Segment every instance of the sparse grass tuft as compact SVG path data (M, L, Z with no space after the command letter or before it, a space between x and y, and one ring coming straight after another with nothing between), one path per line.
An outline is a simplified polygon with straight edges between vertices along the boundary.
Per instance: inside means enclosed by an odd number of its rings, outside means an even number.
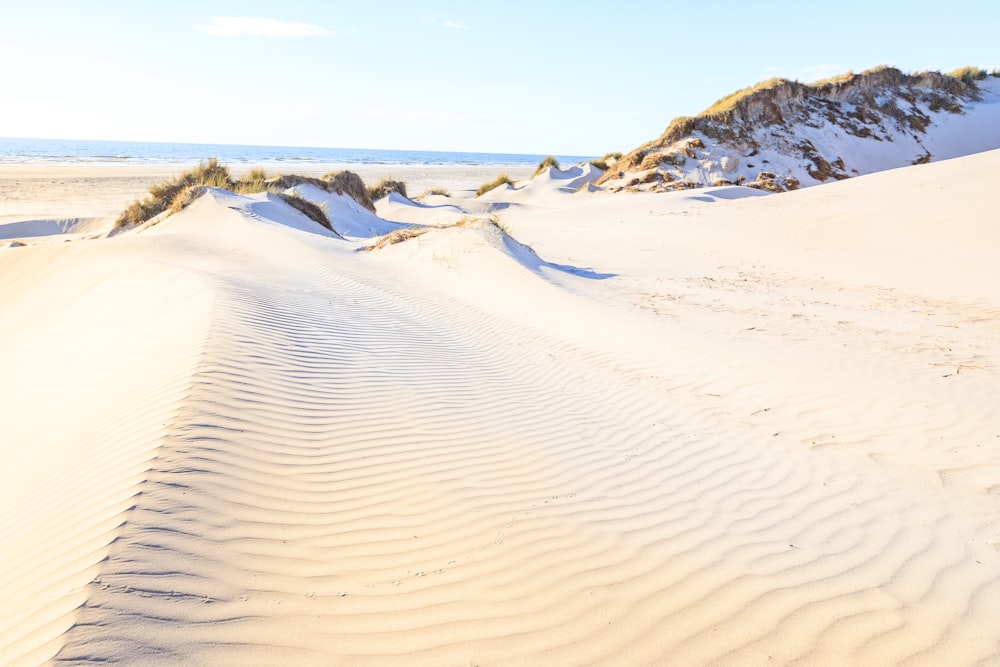
M430 229L426 227L409 227L395 230L381 237L374 243L366 247L364 251L369 252L402 242L421 235L427 232Z
M278 193L278 197L297 210L329 230L334 231L324 208L297 195L282 193Z
M441 187L437 187L431 188L425 190L421 196L438 195L447 197L451 197L451 193L445 188Z
M554 167L556 169L560 169L560 165L557 159L554 156L550 155L542 159L533 175L533 177L538 175L550 167Z
M508 174L505 173L500 175L491 181L485 182L476 190L476 198L504 184L508 184L513 186L513 182L510 178Z
M370 198L374 201L378 200L386 196L392 192L395 192L407 198L406 188L405 183L394 179L390 177L386 177L379 180L376 184L367 187L367 192Z
M973 86L978 81L985 79L989 74L987 70L974 66L965 66L948 73L949 76L960 80L967 85Z
M501 234L508 237L513 237L509 229L502 221L499 215L491 212L488 217L488 224L491 224L498 229Z

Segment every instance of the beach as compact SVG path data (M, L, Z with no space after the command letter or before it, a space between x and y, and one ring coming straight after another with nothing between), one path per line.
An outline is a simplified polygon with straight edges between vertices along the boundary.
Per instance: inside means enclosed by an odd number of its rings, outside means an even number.
M1000 661L1000 286L995 187L999 150L774 194L735 185L664 193L599 191L593 165L509 172L513 182L476 197L475 188L505 170L490 166L351 167L368 183L389 175L406 182L409 199L393 193L368 210L345 196L300 183L288 192L324 206L332 230L313 222L271 193L246 196L211 188L181 211L131 230L111 230L117 213L175 167L0 166L0 526L0 663L395 665L988 665ZM414 196L441 187L452 195Z

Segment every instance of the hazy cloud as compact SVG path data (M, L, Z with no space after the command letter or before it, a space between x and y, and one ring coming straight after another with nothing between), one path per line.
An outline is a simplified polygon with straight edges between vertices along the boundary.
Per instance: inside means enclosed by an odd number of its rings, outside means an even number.
M280 37L300 37L329 35L331 31L318 25L300 22L288 22L275 19L256 17L211 17L208 25L197 24L193 26L194 30L217 36L257 36Z

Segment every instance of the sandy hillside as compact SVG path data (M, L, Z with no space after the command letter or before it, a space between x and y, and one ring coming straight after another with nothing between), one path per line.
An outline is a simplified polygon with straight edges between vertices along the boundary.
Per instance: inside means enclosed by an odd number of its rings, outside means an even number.
M812 84L773 78L729 95L698 115L673 119L661 136L640 146L613 163L600 181L609 190L671 191L699 187L739 184L770 191L786 191L911 165L943 160L1000 148L1000 77L970 66L947 74L929 71L908 75L892 67L881 66L855 74L851 72Z
M326 204L338 234L322 229L275 198L210 191L181 213L144 229L98 238L55 230L0 249L0 527L0 663L420 665L745 664L987 665L1000 661L1000 275L995 261L998 151L774 195L736 187L661 194L588 192L593 169L555 170L479 197L386 198L377 203L378 218L337 196L300 185L298 193ZM408 228L408 240L363 253L379 234Z

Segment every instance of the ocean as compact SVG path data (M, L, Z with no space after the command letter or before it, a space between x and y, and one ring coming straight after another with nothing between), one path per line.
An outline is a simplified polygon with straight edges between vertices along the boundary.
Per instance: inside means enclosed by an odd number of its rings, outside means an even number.
M536 154L519 154L337 148L141 142L10 138L0 138L0 164L42 164L66 166L87 165L105 166L114 165L188 165L213 156L226 164L243 164L260 166L325 164L370 165L511 166L535 166L545 156ZM592 159L596 156L557 156L561 164L568 165Z

